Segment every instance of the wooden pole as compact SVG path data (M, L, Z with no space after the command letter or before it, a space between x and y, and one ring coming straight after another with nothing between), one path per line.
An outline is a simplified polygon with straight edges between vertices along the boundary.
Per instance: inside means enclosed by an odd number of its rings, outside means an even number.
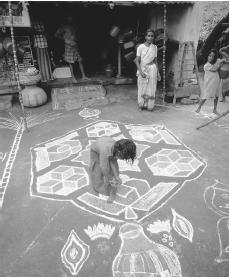
M15 74L17 85L17 86L19 93L19 99L22 111L24 124L25 129L28 131L27 123L26 118L23 102L21 91L21 87L19 79L19 77L18 62L16 52L15 39L14 35L13 20L11 5L11 1L8 1L9 12L10 22L10 29L12 42L13 54L14 62Z
M193 40L191 43L193 55L195 68L196 73L197 81L199 87L200 93L201 95L201 88L199 76L197 61L195 48Z
M180 72L180 81L179 86L182 87L183 85L183 77L184 65L185 57L187 49L187 43L185 42L183 43L182 44L183 52L181 61Z
M198 130L210 124L211 123L216 121L229 113L229 110L226 111L214 119L213 119L206 123L201 125L196 128Z
M119 78L121 77L121 44L119 41L118 46L118 72L116 77Z
M167 24L166 26L167 21L166 23L167 7L165 3L164 5L164 9L163 26L164 30L163 47L163 66L162 64L163 68L163 105L165 102L166 86L166 67L165 63L166 47L166 32Z

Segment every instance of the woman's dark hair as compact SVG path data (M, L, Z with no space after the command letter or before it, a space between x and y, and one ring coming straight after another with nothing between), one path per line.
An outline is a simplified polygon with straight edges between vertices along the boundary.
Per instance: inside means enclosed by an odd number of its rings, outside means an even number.
M131 140L127 139L121 139L116 142L115 141L113 152L113 156L115 157L116 155L119 159L126 160L131 160L133 164L135 157L136 159L136 147L135 143Z
M218 53L216 49L211 49L208 54L208 56L212 53L214 53L214 59L211 63L211 64L215 64L217 60L218 56Z
M155 38L155 34L153 30L151 29L147 29L145 32L145 36L147 36L149 32L153 33L153 34Z

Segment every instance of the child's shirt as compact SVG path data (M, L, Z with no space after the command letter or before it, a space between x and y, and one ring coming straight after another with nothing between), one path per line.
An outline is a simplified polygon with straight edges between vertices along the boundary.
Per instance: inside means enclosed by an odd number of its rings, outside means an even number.
M217 72L219 70L220 66L220 59L217 59L217 60L215 64L212 64L208 62L204 65L204 71L207 72L205 71Z

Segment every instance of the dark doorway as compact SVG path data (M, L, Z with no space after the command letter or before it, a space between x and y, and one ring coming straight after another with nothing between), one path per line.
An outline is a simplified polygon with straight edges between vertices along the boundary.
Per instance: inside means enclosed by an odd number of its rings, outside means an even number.
M57 61L65 49L63 45L60 41L55 40L54 36L55 32L63 22L66 15L70 14L74 16L76 24L79 30L79 47L82 58L83 57L86 70L89 75L93 75L104 71L106 64L112 64L116 71L118 46L117 40L110 36L110 30L114 25L118 26L123 30L133 30L135 35L137 31L137 22L140 21L138 33L143 32L147 27L148 5L144 5L136 4L133 2L126 6L117 4L111 9L108 2L30 2L29 7L31 18L39 18L44 22L49 36L49 41L50 47L53 51ZM128 62L123 58L124 71L129 74L134 74L134 62Z

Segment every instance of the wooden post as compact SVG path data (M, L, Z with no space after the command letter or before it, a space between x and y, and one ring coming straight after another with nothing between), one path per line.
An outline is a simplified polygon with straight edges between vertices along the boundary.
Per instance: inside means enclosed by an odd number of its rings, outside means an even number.
M194 42L191 42L192 49L194 61L195 68L197 80L198 85L200 90L200 95L201 93L201 88L199 76L197 61L196 56Z
M182 88L183 84L183 75L184 65L184 61L187 49L187 43L185 43L187 42L183 43L182 47L183 51L181 63L180 70L180 81L179 86L181 86Z
M163 106L165 103L166 85L166 67L165 63L166 47L166 29L167 27L166 22L167 24L166 19L167 10L166 8L166 4L164 4L164 19L163 17L164 30L163 47Z
M11 5L11 1L8 2L9 11L10 23L10 27L12 43L13 52L14 62L15 74L16 78L17 86L19 93L19 98L20 104L22 111L23 116L24 124L25 129L28 131L27 123L26 118L23 102L21 91L21 87L19 79L18 61L17 59L16 50L14 34L13 23L13 19Z
M118 72L116 77L119 78L121 77L121 43L118 43Z

